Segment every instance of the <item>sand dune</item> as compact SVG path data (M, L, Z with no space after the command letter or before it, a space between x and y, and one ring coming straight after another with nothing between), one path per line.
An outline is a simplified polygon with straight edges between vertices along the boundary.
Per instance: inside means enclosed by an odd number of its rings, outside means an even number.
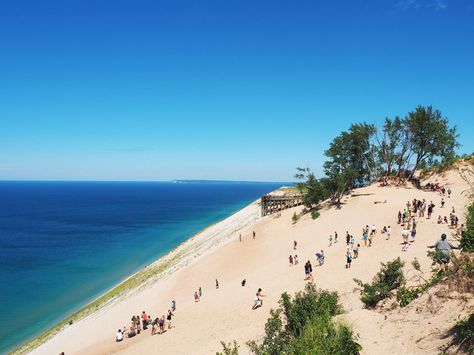
M433 352L431 340L416 341L428 335L434 339L458 319L460 308L447 309L439 325L435 319L413 317L413 312L405 317L390 313L387 319L379 312L364 309L353 277L369 282L380 267L380 262L387 262L399 256L407 262L407 271L413 258L418 258L423 271L429 273L431 262L426 255L427 245L434 243L444 231L450 237L452 230L446 225L437 225L436 218L439 214L448 216L453 206L462 222L469 200L473 181L462 178L456 169L430 180L450 185L453 191L444 208L440 208L441 196L437 193L402 187L381 187L374 185L355 190L351 196L347 196L341 209L325 208L317 221L306 215L293 225L291 219L293 213L300 211L301 206L284 211L279 219L273 217L257 218L258 206L254 203L245 228L239 229L234 226L227 228L227 237L181 267L146 287L76 323L33 351L36 354L57 354L63 350L68 354L149 353L182 354L211 354L221 349L220 341L239 341L241 353L249 353L244 343L248 340L261 338L270 309L275 307L282 292L292 293L305 287L303 264L308 260L316 264L315 252L324 249L327 259L323 266L314 268L315 284L320 288L338 291L346 313L342 317L359 335L364 354L421 354ZM154 317L165 315L173 298L177 303L173 328L162 335L151 336L148 330L137 336L119 343L114 342L114 335L117 329L129 324L131 316L145 310ZM423 198L436 204L433 220L419 219L417 237L407 253L401 251L401 228L396 222L398 211L403 209L407 201L415 198ZM375 224L379 231L385 225L392 226L392 238L388 240L378 233L371 248L364 247L361 239L362 227ZM354 260L351 269L345 269L345 231L354 235L361 245L359 258ZM251 311L254 295L258 287L263 289L265 295L263 307ZM288 258L289 254L298 254L300 265L289 267ZM336 230L339 235L339 242L328 247L328 238ZM201 286L204 294L200 302L194 303L193 294ZM219 279L220 289L215 288L215 278ZM248 282L243 288L240 283L244 277ZM252 229L257 232L256 240L251 237ZM298 242L297 250L293 250L293 240ZM243 235L243 241L239 242L238 233ZM386 199L387 203L373 204Z

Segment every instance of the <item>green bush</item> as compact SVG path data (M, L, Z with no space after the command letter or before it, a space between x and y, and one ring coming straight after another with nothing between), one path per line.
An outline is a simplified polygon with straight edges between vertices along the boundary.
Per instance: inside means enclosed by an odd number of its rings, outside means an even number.
M461 237L460 246L463 251L472 252L474 252L474 203L468 208L468 212L466 220L466 224L465 226L466 230L462 233Z
M373 308L382 300L388 297L391 291L399 287L405 283L405 280L402 268L404 264L399 257L393 261L386 264L382 263L381 270L376 275L371 283L362 283L362 281L355 279L354 280L358 285L362 287L360 300L369 308Z
M313 220L317 219L320 215L319 211L315 209L312 209L311 212L311 216Z
M292 217L292 220L293 224L296 224L300 217L299 216L295 211Z
M239 347L236 341L234 339L233 343L226 343L222 341L221 340L221 344L223 348L223 352L216 352L216 355L238 355L238 349Z
M454 328L455 332L454 343L462 345L466 352L470 353L474 352L474 314L471 314L469 318L465 320L458 322Z
M334 315L342 313L342 309L338 302L337 292L317 291L315 285L310 283L306 287L304 292L297 292L293 298L286 293L281 296L279 309L271 311L271 315L265 326L265 336L260 344L254 341L247 343L252 353L259 355L300 354L319 354L324 355L341 354L358 354L361 347L354 339L352 331L345 325L341 323L335 324L332 319Z
M405 307L415 299L418 298L420 292L419 288L407 288L403 286L397 290L396 298L397 297L398 302L401 307Z

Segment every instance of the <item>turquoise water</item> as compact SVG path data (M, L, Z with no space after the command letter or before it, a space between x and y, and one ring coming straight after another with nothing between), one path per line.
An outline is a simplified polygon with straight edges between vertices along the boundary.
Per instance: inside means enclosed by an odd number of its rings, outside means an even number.
M189 182L185 183L77 182L0 182L0 284L2 288L0 296L0 353L5 352L46 330L128 276L169 251L205 227L227 217L263 194L278 188L282 184L272 183L223 183Z

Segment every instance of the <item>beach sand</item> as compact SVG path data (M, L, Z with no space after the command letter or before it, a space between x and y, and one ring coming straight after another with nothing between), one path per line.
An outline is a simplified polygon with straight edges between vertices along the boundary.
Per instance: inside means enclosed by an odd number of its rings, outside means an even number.
M445 197L446 206L440 209L441 197L438 193L423 191L410 187L382 187L375 185L357 189L345 198L343 208L324 207L318 219L312 220L310 215L303 216L296 224L292 224L292 214L301 210L301 206L283 211L278 219L273 216L260 218L257 201L224 221L209 228L174 251L185 256L173 269L142 288L102 308L86 318L67 327L54 337L34 350L34 354L101 354L118 353L213 354L221 349L220 341L237 341L243 354L249 353L245 341L260 339L264 333L264 325L271 308L277 307L280 296L283 292L293 293L304 288L304 263L308 260L317 265L315 253L323 248L326 256L325 265L313 267L314 280L318 288L338 291L345 313L340 318L347 322L359 336L364 354L424 354L433 352L432 346L436 345L437 333L429 335L435 327L440 334L455 322L460 314L459 308L445 314L441 324L429 324L429 317L414 319L412 315L387 318L379 312L365 309L359 298L359 292L353 278L369 282L380 268L380 264L401 257L406 263L406 270L410 269L411 262L416 256L428 278L432 263L427 256L427 246L436 242L442 232L450 238L452 231L447 225L437 225L437 215L448 215L453 206L463 223L471 192L472 180L468 182L460 176L457 170L429 179L451 186L453 192L451 198ZM401 252L401 227L397 223L397 213L413 198L432 200L436 206L432 219L418 218L417 237L408 252ZM161 335L151 336L151 327L136 337L116 343L113 338L118 328L129 326L132 315L139 315L144 310L154 318L166 314L173 298L177 304L172 328ZM353 234L360 245L359 258L353 261L351 269L345 269L346 231ZM376 224L378 232L371 247L364 247L361 237L363 226ZM265 295L263 307L251 311L253 299L258 288L262 288ZM391 225L392 236L389 241L380 233L381 227ZM300 264L289 267L288 258L290 254L298 254ZM328 236L338 231L339 242L328 247ZM198 303L194 302L193 294L201 286L204 294ZM215 278L219 279L220 289L215 288ZM434 341L417 341L421 336ZM297 250L293 250L293 240L298 242ZM240 286L243 278L247 280L245 287ZM256 238L252 240L252 230L256 230ZM373 204L386 199L386 203ZM239 232L244 239L240 243Z

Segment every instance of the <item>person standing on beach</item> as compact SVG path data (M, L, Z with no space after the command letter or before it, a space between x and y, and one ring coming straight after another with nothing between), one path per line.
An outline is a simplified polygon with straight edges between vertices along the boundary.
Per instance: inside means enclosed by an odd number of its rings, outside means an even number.
M215 279L216 289L219 289L219 283L217 279Z
M147 328L148 320L148 316L146 312L144 310L142 313L142 326L143 330L146 330Z
M295 254L294 259L294 265L298 265L299 261L298 260L298 255Z
M253 231L253 239L257 238L256 237L256 233L257 232Z
M199 298L203 297L202 296L202 289L203 288L199 287L198 292Z
M447 191L448 193L448 198L450 198L451 192L452 192L450 187L449 186Z
M293 257L291 254L289 257L289 265L292 266L293 266Z
M402 231L403 243L406 244L408 243L408 239L410 235L410 231L408 229L404 228Z
M389 226L388 225L386 233L387 237L386 240L389 240L391 235L391 227Z
M168 329L171 329L172 316L174 316L174 314L170 311L172 310L168 310L167 318L168 324Z
M195 303L199 301L199 296L197 291L195 291L194 296Z
M334 233L334 243L337 243L338 239L338 235L336 230Z
M239 240L241 243L242 240L242 236L240 232L239 234Z
M158 325L159 323L160 334L163 334L165 330L164 331L165 317L163 314L162 316L159 320Z
M298 249L297 248L297 242L295 239L293 244L294 246L294 250Z
M346 231L346 245L349 246L350 242L350 233L349 235L348 231Z
M172 300L171 305L171 307L170 307L173 312L176 310L176 301L174 300Z
M432 201L431 201L429 205L428 206L428 211L427 209L428 214L427 218L430 219L433 212L435 206Z

